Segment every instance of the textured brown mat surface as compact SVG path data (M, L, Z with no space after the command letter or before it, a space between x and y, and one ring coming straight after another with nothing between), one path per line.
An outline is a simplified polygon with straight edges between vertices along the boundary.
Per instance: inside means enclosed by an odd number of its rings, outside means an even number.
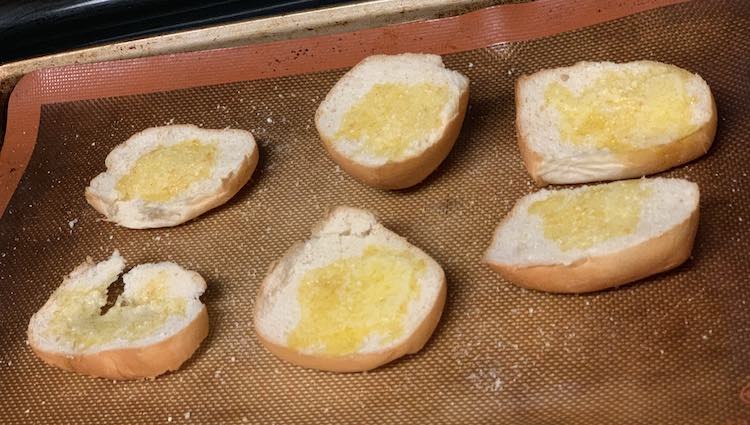
M750 417L750 382L750 288L747 283L750 209L747 187L750 168L748 101L750 97L750 2L692 2L650 11L586 29L534 41L508 44L445 56L446 65L471 77L470 107L457 146L436 173L420 186L403 192L385 192L364 187L339 170L324 154L311 121L318 103L344 70L148 94L63 103L43 106L36 150L0 224L0 423L377 423L392 422L451 423L748 423ZM629 60L654 59L682 66L703 75L715 94L720 116L716 142L706 157L664 175L688 178L700 184L702 215L693 258L677 270L615 290L584 296L551 295L519 289L503 281L478 262L494 228L517 198L534 190L518 155L513 124L513 82L519 74L583 60ZM340 204L372 209L390 227L433 256L445 268L449 284L447 307L437 331L423 351L366 374L343 375L307 370L285 364L263 350L252 333L252 309L257 288L269 264L297 240L303 239L325 211ZM204 275L210 286L204 298L210 312L211 334L181 370L149 382L115 383L59 371L39 362L24 343L27 322L68 272L89 255L100 261L118 247L130 264L171 259ZM108 150L141 129L167 123L192 123L213 128L233 127L251 130L261 144L261 160L252 181L227 205L178 228L142 231L124 230L102 220L83 200L83 188L102 168Z

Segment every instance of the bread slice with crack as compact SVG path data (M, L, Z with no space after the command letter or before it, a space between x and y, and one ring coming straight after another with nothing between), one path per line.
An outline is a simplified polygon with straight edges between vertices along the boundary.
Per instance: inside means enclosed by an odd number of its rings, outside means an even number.
M397 55L376 55L366 58L350 70L335 84L317 110L315 118L316 127L325 148L333 160L352 176L370 186L387 189L402 189L419 183L435 170L450 152L458 136L467 107L469 92L469 80L457 71L446 69L439 55L405 53Z
M67 370L91 376L120 380L154 377L179 368L195 351L208 333L208 315L206 307L198 298L206 288L206 283L200 275L170 262L138 265L123 276L124 290L112 307L102 314L102 308L107 303L108 287L117 280L125 266L124 260L116 250L109 259L95 264L90 258L70 273L41 309L32 316L28 328L28 343L35 354L48 364Z
M216 130L202 129L193 125L173 125L151 128L141 131L113 149L107 157L105 163L107 170L94 178L86 189L85 194L87 202L110 220L125 227L137 229L175 226L198 216L226 202L248 182L258 162L259 155L256 143L251 133L243 130L230 129Z
M440 318L446 297L445 275L441 267L429 256L380 224L371 212L340 206L316 226L310 239L295 245L272 267L262 284L255 303L255 331L263 345L271 352L282 359L304 367L340 372L352 372L369 370L421 349L431 336Z
M690 256L698 224L699 210L699 192L697 184L681 179L655 178L623 181L556 191L542 190L521 198L497 228L490 246L485 253L484 261L509 281L523 287L545 291L574 293L595 291L624 284L677 267Z
M629 63L595 62L581 62L569 67L543 70L518 79L516 86L516 122L519 147L526 167L532 178L540 185L581 183L639 177L663 171L700 157L707 152L713 141L717 124L716 107L709 86L700 76L675 66L651 61L638 61Z

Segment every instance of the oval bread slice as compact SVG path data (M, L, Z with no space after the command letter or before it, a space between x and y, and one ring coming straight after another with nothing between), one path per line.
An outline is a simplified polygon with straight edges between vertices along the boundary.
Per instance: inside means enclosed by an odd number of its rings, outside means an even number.
M193 125L173 125L146 129L114 148L107 157L105 163L107 170L95 177L85 191L87 202L110 220L125 227L137 229L176 226L226 202L244 186L250 178L258 162L259 155L256 143L251 133L243 130L230 129L216 130L202 129Z
M625 181L554 191L544 190L522 197L496 229L493 239L483 258L485 262L509 281L523 287L552 292L574 293L595 291L628 283L678 266L689 257L697 229L699 213L699 192L697 184L681 179L655 178Z
M461 74L445 68L439 55L405 53L398 55L377 55L368 57L351 69L335 84L317 110L315 119L316 127L325 147L332 159L348 173L365 184L384 189L402 189L419 183L435 170L448 155L459 133L468 102L469 80Z
M540 185L581 183L639 177L663 171L699 157L707 152L714 138L717 122L716 106L708 85L700 76L675 66L651 61L639 61L620 64L609 62L582 62L569 67L544 70L518 79L516 86L516 122L519 147L526 167L532 178Z
M92 376L118 380L149 378L177 369L193 354L208 333L208 315L206 307L198 298L205 290L206 284L201 276L170 262L138 265L123 276L124 291L110 309L101 315L101 309L107 302L108 288L124 270L125 262L116 250L110 259L95 264L90 258L70 273L41 309L32 316L28 329L28 342L34 353L46 363L70 371Z
M255 305L255 331L263 345L271 352L282 359L300 366L338 372L352 372L369 370L421 349L434 331L442 312L446 295L445 275L441 267L429 256L380 224L370 212L340 206L315 228L311 238L305 242L294 245L271 269L261 286Z

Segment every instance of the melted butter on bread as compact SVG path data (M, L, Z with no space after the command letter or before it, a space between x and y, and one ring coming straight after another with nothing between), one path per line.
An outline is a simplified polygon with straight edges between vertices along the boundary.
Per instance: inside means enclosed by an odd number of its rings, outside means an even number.
M652 64L647 70L637 72L630 70L607 71L576 93L563 83L555 81L545 90L545 104L555 109L559 116L558 127L562 141L576 145L607 149L615 153L622 153L653 146L682 138L698 130L693 121L692 111L696 100L688 91L688 83L693 74L679 68L660 64Z
M307 271L299 284L298 293L301 315L299 323L288 336L288 346L305 351L321 352L330 355L344 355L356 352L364 346L369 338L377 338L378 346L384 346L402 336L409 305L419 296L420 288L418 280L427 268L426 261L410 252L381 245L368 245L361 256L339 259L323 267Z
M189 140L172 145L159 147L138 158L127 174L121 177L115 186L122 200L141 199L145 201L160 202L170 201L186 190L192 184L210 177L216 164L217 150L213 144L204 144L197 140Z
M380 83L374 85L364 96L347 111L340 127L335 136L337 142L358 141L361 151L374 156L397 160L403 157L411 145L440 127L442 123L441 113L449 99L450 91L446 85L423 83L409 85L394 83Z
M55 307L46 331L48 336L62 339L81 349L110 342L119 339L133 341L146 337L165 324L171 316L184 316L186 312L186 300L181 297L171 297L168 288L168 276L163 271L154 275L139 291L129 297L121 296L114 305L105 314L101 314L101 308L106 304L108 283L85 290L62 288L55 297Z
M629 235L635 231L639 222L644 201L652 194L652 190L637 180L618 182L592 187L584 191L572 193L563 191L552 194L546 198L532 203L528 209L529 213L539 216L542 221L544 236L557 244L561 250L585 249L613 238Z

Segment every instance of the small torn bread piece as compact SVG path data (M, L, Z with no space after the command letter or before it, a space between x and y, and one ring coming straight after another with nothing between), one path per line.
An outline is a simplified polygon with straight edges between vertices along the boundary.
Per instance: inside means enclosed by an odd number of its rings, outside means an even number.
M89 259L71 272L42 308L33 315L28 326L28 342L34 353L46 363L70 371L92 376L118 380L149 378L178 369L195 351L208 333L208 315L206 307L198 298L206 290L206 283L200 275L170 262L138 265L123 276L124 290L112 307L102 314L102 308L107 304L108 288L124 270L125 262L116 250L108 260L96 263Z
M541 291L575 293L595 291L624 284L677 267L689 258L697 229L699 214L699 190L697 184L681 179L654 178L650 179L630 180L563 190L542 190L521 198L497 228L490 246L485 253L484 261L509 281L520 286Z
M628 63L596 62L581 62L569 67L543 70L518 79L516 85L516 122L519 147L528 172L538 185L583 183L639 177L660 172L690 161L706 154L713 141L717 124L717 111L710 88L700 76L675 66L651 61L637 61Z
M446 296L446 285L444 271L431 257L381 225L371 212L340 206L315 228L310 239L295 245L272 267L262 284L256 299L254 324L256 333L263 345L279 358L300 366L338 372L353 372L369 370L421 349L431 336L441 316Z
M384 189L403 189L419 183L435 170L450 152L458 136L467 106L469 93L469 80L459 72L446 69L439 55L406 53L397 55L377 55L366 58L350 70L335 84L317 110L315 121L320 138L332 159L348 173L365 184Z
M172 125L147 129L136 134L112 150L105 160L107 170L94 178L86 189L85 194L87 202L110 220L122 226L135 229L166 227L178 225L226 202L248 182L258 162L259 156L258 149L252 134L243 130L230 129L216 130L202 129L193 125Z

